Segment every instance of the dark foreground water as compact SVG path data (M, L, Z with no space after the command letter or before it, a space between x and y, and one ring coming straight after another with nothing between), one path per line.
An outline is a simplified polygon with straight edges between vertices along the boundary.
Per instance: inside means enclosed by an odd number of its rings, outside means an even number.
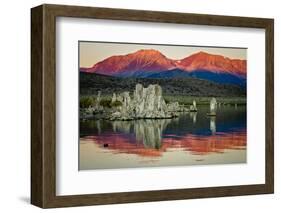
M182 113L179 118L169 119L149 119L130 121L108 121L102 120L80 121L79 166L79 170L102 169L125 168L164 166L200 165L213 164L246 163L246 106L224 106L219 108L216 117L207 117L208 107L199 107L198 113Z

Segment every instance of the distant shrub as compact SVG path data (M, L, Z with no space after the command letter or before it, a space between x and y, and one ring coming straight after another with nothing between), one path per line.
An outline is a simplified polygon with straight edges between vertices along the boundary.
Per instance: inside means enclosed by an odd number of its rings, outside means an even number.
M115 107L122 106L122 102L118 101L116 101L110 104L112 106L110 107Z
M100 104L101 106L111 108L111 100L103 99L100 101Z
M171 103L169 102L171 101L166 98L164 98L164 100L166 104Z
M95 103L95 99L92 97L81 97L80 99L79 106L80 104L80 108L87 108L94 105Z

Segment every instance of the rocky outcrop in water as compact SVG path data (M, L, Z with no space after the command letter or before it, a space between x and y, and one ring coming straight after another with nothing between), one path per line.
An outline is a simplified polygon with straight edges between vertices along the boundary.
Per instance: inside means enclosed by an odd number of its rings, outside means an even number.
M197 109L196 102L197 101L193 100L193 105L191 105L189 111L192 112L197 112Z
M116 94L114 92L112 98L111 103L115 103L117 100Z
M147 118L157 119L177 117L179 112L186 110L184 107L179 105L177 102L166 104L166 103L162 95L162 89L159 85L155 84L156 85L150 85L145 89L141 84L138 84L137 83L131 99L129 92L124 92L116 96L116 101L121 102L121 106L117 107L115 111L107 118L113 120L129 120ZM112 100L114 100L114 94Z
M80 116L83 118L90 118L94 115L92 114L100 114L104 113L104 107L100 105L101 99L101 91L98 91L98 93L95 103L87 108L81 109L80 107Z

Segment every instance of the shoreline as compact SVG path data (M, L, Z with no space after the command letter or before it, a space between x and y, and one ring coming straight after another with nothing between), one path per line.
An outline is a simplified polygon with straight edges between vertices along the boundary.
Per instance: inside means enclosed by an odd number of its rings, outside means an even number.
M218 103L220 103L224 105L230 104L231 105L236 105L234 104L241 105L247 105L247 98L246 96L240 97L242 96L230 97L208 96L192 96L174 95L163 95L163 97L166 102L166 103L173 102L177 102L181 105L183 104L192 105L193 101L194 100L195 100L197 105L209 105L210 103L210 98L215 97ZM100 98L106 101L111 101L112 97L112 94L103 94ZM79 99L87 97L97 98L97 94L80 94Z

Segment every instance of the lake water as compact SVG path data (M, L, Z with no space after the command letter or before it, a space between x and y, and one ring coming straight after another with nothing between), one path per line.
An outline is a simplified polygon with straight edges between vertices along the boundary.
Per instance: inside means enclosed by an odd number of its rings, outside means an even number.
M79 166L79 170L104 169L127 168L165 166L202 165L213 164L246 163L246 140L247 136L246 125L246 106L223 106L218 109L216 117L206 117L209 107L199 107L197 113L182 113L178 118L168 119L147 119L131 121L108 121L102 120L80 121Z

